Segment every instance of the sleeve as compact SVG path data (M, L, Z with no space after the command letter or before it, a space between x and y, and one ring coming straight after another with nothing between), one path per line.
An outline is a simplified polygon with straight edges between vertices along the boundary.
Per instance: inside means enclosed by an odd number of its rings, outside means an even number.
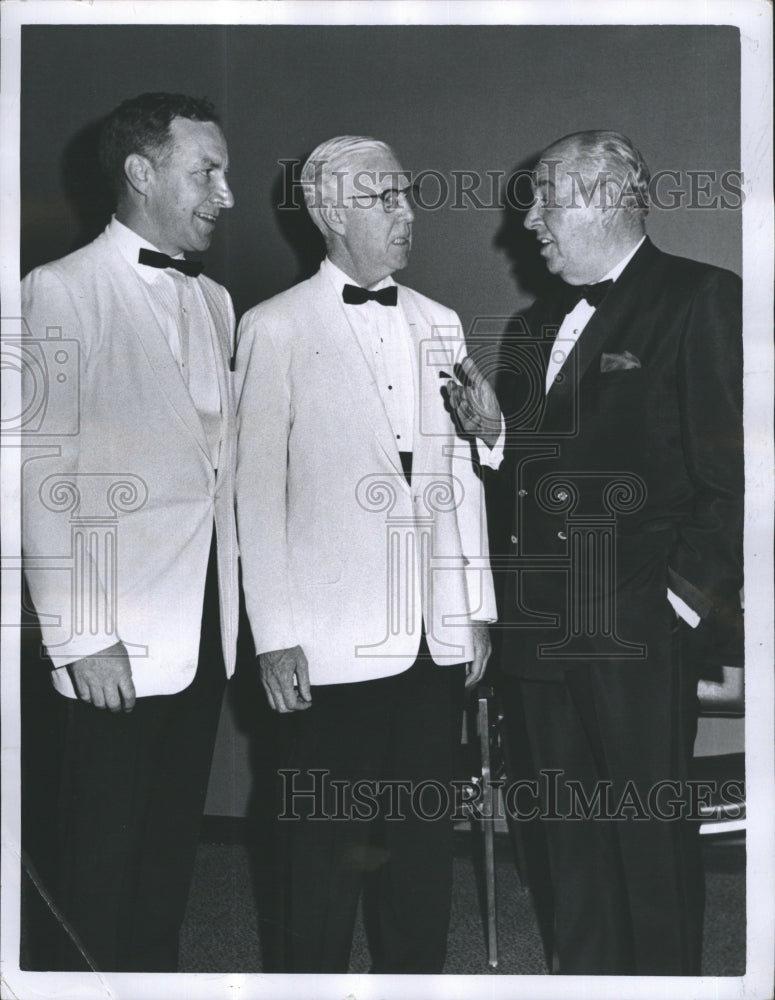
M22 550L27 585L40 622L44 644L56 669L106 649L118 640L109 629L108 604L98 558L92 558L90 533L81 533L75 538L70 516L78 507L78 475L81 468L88 405L85 396L90 336L88 324L64 280L49 267L34 270L22 283L22 311L25 327L22 352L22 398L25 417L22 471Z
M463 486L463 499L458 512L458 522L464 559L469 615L471 622L493 622L497 620L497 614L490 560L487 521L483 485L473 464L470 444L457 440L452 460L452 472Z
M702 620L699 615L680 598L669 588L667 590L667 597L677 616L687 623L690 628L696 628Z
M474 444L455 435L451 463L453 476L459 480L463 489L463 498L458 510L458 524L465 567L465 577L468 599L468 611L471 622L482 623L497 621L497 613L490 560L488 529L484 488L480 472L479 451L490 452L484 442ZM459 317L453 311L449 326L456 330L463 330ZM506 438L504 425L499 443Z
M287 468L288 442L291 425L291 402L286 373L268 331L258 318L249 314L241 320L237 336L238 343L236 359L237 429L236 505L238 541L241 559L243 588L256 654L296 646L298 641L293 618L287 542Z
M732 273L720 270L712 272L694 294L685 322L679 356L678 385L682 441L687 469L695 491L693 515L680 527L678 540L669 558L668 583L671 590L703 619L703 625L721 648L741 647L742 631L739 594L742 583L742 545L744 502L742 387L742 308L740 279Z

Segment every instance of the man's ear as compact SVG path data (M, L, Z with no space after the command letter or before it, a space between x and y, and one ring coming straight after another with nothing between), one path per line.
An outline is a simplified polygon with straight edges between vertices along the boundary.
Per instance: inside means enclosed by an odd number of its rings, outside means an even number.
M616 224L621 216L623 207L622 202L623 193L621 185L610 177L605 177L601 182L600 190L602 221L604 227L610 227Z
M330 204L324 204L319 209L321 218L328 229L339 236L343 236L345 232L346 227L343 213L340 207Z
M128 184L139 193L145 195L153 173L153 166L147 158L137 153L131 153L126 159L124 163L124 173Z

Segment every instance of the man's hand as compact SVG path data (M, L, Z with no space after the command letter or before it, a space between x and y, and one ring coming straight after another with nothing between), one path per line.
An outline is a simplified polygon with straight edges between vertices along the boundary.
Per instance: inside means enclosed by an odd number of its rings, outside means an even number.
M501 412L495 393L487 380L481 373L471 358L466 356L461 363L455 366L455 374L459 382L451 380L446 383L450 409L457 426L465 436L481 438L491 449L497 441L501 430Z
M259 654L259 667L261 680L271 708L281 713L285 713L309 708L311 704L311 694L307 658L299 645L293 647Z
M466 667L465 689L469 689L475 686L483 677L491 652L491 644L488 625L481 623L476 623L472 625L473 643L473 660Z
M136 696L128 654L124 644L120 641L98 653L78 660L68 666L69 671L77 696L81 701L92 704L97 709L108 709L112 712L131 712L135 706Z

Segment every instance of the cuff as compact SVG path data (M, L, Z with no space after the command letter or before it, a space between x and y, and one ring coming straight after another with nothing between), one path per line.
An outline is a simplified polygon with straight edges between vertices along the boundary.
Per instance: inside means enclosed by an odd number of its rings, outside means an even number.
M506 427L504 417L501 414L501 425L498 438L491 449L481 438L476 438L477 450L480 464L495 470L499 468L503 460L504 454Z
M696 628L701 620L700 616L687 604L670 589L668 587L667 594L668 600L674 609L677 615L683 619L691 628Z

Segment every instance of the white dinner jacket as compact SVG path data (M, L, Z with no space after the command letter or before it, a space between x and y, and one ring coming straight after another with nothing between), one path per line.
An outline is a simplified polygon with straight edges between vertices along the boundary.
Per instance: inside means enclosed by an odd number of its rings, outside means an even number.
M334 287L320 273L249 311L239 325L236 369L238 410L237 517L246 604L257 653L300 645L308 658L312 684L339 683L391 675L409 668L416 658L424 620L430 652L437 663L468 662L472 657L471 622L495 620L482 486L472 467L469 446L457 437L441 394L445 372L466 352L457 314L406 287L398 286L399 304L408 322L418 361L419 389L415 413L412 485L404 477L395 439L370 368Z
M203 276L199 278L215 331L217 373L222 403L222 449L217 476L212 466L203 426L171 352L144 284L105 232L85 248L31 272L22 283L22 302L31 358L44 358L48 379L43 416L29 421L22 482L23 548L28 586L41 623L45 645L54 665L54 685L63 695L75 696L65 664L121 641L128 647L137 696L175 693L191 683L197 666L205 578L214 525L217 538L222 644L228 674L234 670L238 608L236 532L233 513L234 405L230 371L234 324L233 308L226 289ZM23 376L25 401L34 415L40 380L32 363Z

